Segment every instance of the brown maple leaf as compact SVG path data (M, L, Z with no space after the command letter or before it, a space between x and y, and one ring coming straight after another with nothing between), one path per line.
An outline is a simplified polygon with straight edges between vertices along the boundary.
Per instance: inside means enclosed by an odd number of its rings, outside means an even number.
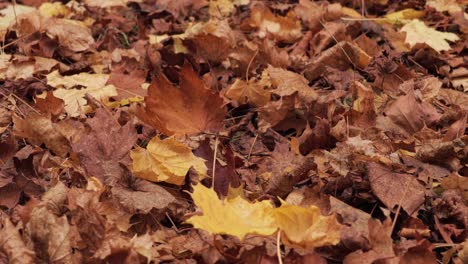
M146 107L138 109L137 116L144 121L158 130L167 135L171 135L196 134L202 132L214 132L219 131L222 127L226 111L223 105L223 100L218 94L210 91L189 65L185 64L180 72L180 88L176 87L163 76L161 74L157 75L148 89L148 94L145 98Z

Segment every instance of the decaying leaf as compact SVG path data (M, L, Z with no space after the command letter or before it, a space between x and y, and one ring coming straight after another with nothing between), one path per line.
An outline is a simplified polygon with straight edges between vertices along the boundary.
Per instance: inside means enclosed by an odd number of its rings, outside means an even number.
M371 187L374 193L390 210L395 209L398 204L410 215L414 213L422 204L425 198L425 188L420 184L416 178L408 174L394 172L390 169L382 165L375 163L370 163L368 166L368 171Z
M206 175L207 168L203 159L199 158L194 155L189 147L178 141L173 137L162 140L156 135L148 144L146 149L138 148L132 151L130 155L133 161L132 170L137 177L148 180L158 182L162 181L173 184L180 185L184 183L186 175L189 169L193 167L198 174L203 177Z

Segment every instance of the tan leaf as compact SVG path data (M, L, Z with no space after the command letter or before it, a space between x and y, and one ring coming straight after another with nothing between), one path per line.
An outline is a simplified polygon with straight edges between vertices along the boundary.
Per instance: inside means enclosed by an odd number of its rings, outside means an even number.
M259 107L263 106L270 101L270 97L271 95L270 91L266 90L262 82L257 82L249 80L250 81L245 81L238 78L227 90L225 94L229 99L235 100L242 104L249 103L254 106Z
M86 93L97 99L106 102L109 98L118 94L114 86L112 85L105 85L109 78L109 75L105 74L94 74L84 73L68 76L62 76L57 70L45 76L47 77L47 84L57 89L52 92L54 96L63 100L65 105L65 109L69 116L74 117L87 113L92 109L88 106L85 97ZM77 89L73 87L85 87L81 89ZM38 96L39 97L45 97L45 94Z
M148 144L146 149L139 148L131 151L130 155L133 161L132 170L137 177L148 180L158 182L162 181L177 185L181 185L185 182L185 177L189 169L193 167L196 172L202 176L206 175L207 169L203 159L199 158L194 155L189 147L178 141L173 137L162 140L155 136Z
M68 141L65 136L60 133L57 127L57 124L52 123L50 117L46 117L40 114L32 113L23 119L15 115L13 117L13 121L14 125L13 129L15 136L25 138L31 143L37 145L45 144L48 148L60 156L64 156L71 150L70 145Z
M20 234L15 226L13 225L8 217L2 217L3 227L0 231L0 243L2 251L5 252L8 257L8 263L15 264L30 264L35 263L35 256L34 252L29 249L24 243Z
M388 209L393 210L397 205L401 205L404 210L410 215L414 213L422 204L425 198L425 188L418 182L417 178L409 174L399 173L393 171L385 166L373 162L368 165L368 172L371 188L374 194L386 205Z
M418 43L424 43L431 47L438 52L451 49L450 45L447 41L453 42L459 40L459 38L455 33L444 32L438 31L425 25L425 23L417 19L413 19L410 23L408 23L399 30L406 33L406 43L410 44L410 46L414 46Z
M296 40L302 36L302 29L300 21L296 19L292 13L289 13L288 16L277 16L270 11L267 7L263 6L254 6L251 10L251 16L245 21L243 26L247 28L258 28L258 33L262 38L268 35L272 35L276 41L281 41L292 42Z

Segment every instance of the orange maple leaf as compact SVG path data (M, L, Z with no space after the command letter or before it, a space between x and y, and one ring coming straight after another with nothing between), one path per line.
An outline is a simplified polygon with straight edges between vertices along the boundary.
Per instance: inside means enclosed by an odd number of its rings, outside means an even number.
M210 131L212 132L219 131L222 127L226 111L223 105L223 101L219 94L210 91L187 63L180 71L180 83L179 88L175 87L169 80L160 74L156 78L148 88L148 94L145 98L146 105L144 109L140 108L137 113L138 117L161 132L167 135L179 134L177 135L194 134Z

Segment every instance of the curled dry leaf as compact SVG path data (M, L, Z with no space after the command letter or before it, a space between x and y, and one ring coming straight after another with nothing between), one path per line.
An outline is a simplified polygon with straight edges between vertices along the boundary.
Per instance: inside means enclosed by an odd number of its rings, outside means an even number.
M26 138L31 143L39 146L42 144L44 144L51 150L56 154L60 156L65 156L71 150L69 141L67 139L60 131L57 124L52 123L51 118L35 113L31 113L24 119L17 116L13 115L14 130L14 134L18 137Z
M341 225L338 223L335 215L329 216L324 216L320 213L320 209L314 205L307 208L288 204L283 202L281 206L272 210L275 221L279 229L285 235L283 240L286 244L303 248L305 249L330 245L335 245L340 242L341 230Z
M159 182L162 181L173 184L182 185L185 181L185 177L191 167L202 177L206 176L207 168L203 159L199 158L194 155L189 147L178 141L173 137L162 140L155 136L148 144L146 149L139 148L132 150L130 154L133 161L132 170L137 177L151 181Z
M35 256L34 252L27 247L22 239L21 235L19 233L17 228L13 225L8 217L2 217L3 223L3 228L0 229L0 240L1 250L7 254L8 258L8 263L15 264L31 264L35 263Z
M148 94L145 98L145 108L139 108L138 115L141 119L160 131L167 135L171 135L196 134L202 132L210 132L219 131L222 127L226 111L223 105L222 99L218 94L210 91L192 69L190 65L186 64L180 71L180 88L176 87L160 74L156 78L148 88Z
M262 5L252 7L250 18L245 21L243 26L246 28L254 28L258 29L258 33L261 38L271 35L275 40L279 41L292 42L296 40L302 36L301 27L300 21L296 19L292 13L290 13L285 17L281 16L277 16L271 12L268 8Z

